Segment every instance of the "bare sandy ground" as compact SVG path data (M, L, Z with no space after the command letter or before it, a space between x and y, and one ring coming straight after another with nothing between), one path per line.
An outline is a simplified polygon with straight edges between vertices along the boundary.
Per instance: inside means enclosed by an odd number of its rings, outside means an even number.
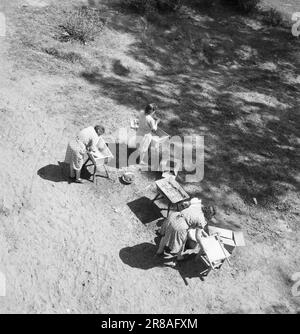
M69 184L61 164L68 141L80 128L102 121L112 135L121 126L128 126L128 121L138 110L94 90L94 85L71 71L64 72L68 66L47 59L49 68L39 70L40 51L36 51L30 67L27 62L32 53L15 54L19 17L25 15L20 9L21 1L8 1L6 8L8 17L9 33L6 39L0 38L0 154L0 270L7 276L7 297L0 297L0 313L7 313L245 313L296 313L300 306L300 300L291 296L291 275L300 270L299 215L299 194L292 190L286 194L285 201L291 203L292 209L286 213L245 204L237 194L228 193L225 184L211 189L212 198L215 203L228 203L218 211L220 219L237 223L243 228L247 242L247 247L238 249L232 257L232 268L226 263L220 271L212 272L204 282L198 278L200 262L191 260L174 269L163 265L155 257L156 222L143 223L127 204L144 197L151 198L155 195L153 184L154 176L137 173L137 181L130 187L122 185L115 173L112 180L99 179L96 185L87 182L83 185ZM112 30L106 30L115 51L140 71L141 63L127 52L135 39L129 34ZM108 73L108 68L104 46L102 56L104 73ZM200 185L187 186L186 190L202 189ZM38 2L26 1L29 6ZM44 174L38 172L44 168Z

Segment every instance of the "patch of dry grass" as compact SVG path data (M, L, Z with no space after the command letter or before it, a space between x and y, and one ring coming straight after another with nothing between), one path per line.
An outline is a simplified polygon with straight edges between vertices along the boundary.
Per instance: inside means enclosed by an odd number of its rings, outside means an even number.
M44 49L45 53L49 54L49 55L53 56L58 59L63 59L61 60L67 61L72 63L76 63L77 62L82 63L83 61L83 59L81 55L77 53L72 51L70 52L64 52L59 50L54 47L47 47L45 48Z
M68 41L72 40L82 42L80 43L85 44L91 41L94 41L96 37L100 34L104 27L106 22L101 16L101 14L98 10L84 7L72 9L68 12L64 21L60 25L61 31L60 40L64 41Z
M98 45L98 41L101 37L101 44L106 37L102 37L105 21L100 10L86 9L69 4L65 5L55 5L44 8L24 7L26 8L17 8L12 15L14 19L18 23L15 27L13 33L13 42L11 43L10 54L11 59L15 61L15 66L23 69L55 73L63 73L76 72L82 70L82 67L97 66L101 65L97 55Z

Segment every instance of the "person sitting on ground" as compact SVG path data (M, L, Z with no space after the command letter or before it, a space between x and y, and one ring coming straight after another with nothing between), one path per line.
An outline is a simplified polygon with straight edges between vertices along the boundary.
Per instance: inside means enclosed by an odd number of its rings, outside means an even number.
M207 224L205 216L202 209L201 201L197 199L192 199L191 202L186 202L185 204L186 208L180 212L171 213L169 217L165 221L162 226L160 233L162 236L157 254L163 254L165 249L168 248L170 254L177 255L177 260L182 260L185 247L188 241L192 246L191 248L196 247L198 243L201 247L201 238L209 236L204 230L204 229Z
M84 129L80 131L76 138L70 141L68 145L65 160L70 166L70 177L74 182L79 183L83 182L80 176L84 161L84 157L87 152L94 152L97 150L97 146L100 136L105 133L105 128L99 124L94 127L89 127Z
M136 145L138 146L140 157L140 164L147 164L144 160L147 153L152 140L152 136L155 131L157 131L160 120L155 118L154 116L157 110L157 105L152 103L146 106L145 110L140 112L139 117L139 127L137 131L136 138Z

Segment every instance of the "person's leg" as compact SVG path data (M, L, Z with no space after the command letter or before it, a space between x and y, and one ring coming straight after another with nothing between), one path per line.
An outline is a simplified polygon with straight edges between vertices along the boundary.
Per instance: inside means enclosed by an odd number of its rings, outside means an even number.
M207 233L201 228L197 228L196 230L195 237L197 242L199 246L199 253L197 254L202 255L206 254L205 253L204 246L203 248L202 238L204 237L208 237Z
M150 146L151 142L151 138L152 138L151 134L146 134L143 138L141 142L139 147L140 159L140 164L145 165L149 164L148 163L149 156L148 155L148 150ZM147 158L147 161L145 161L145 158Z
M187 240L187 236L184 241L182 243L180 251L177 253L177 260L179 261L184 259L183 252L184 254L185 247Z
M82 179L80 177L81 171L82 170L76 170L75 175L76 173L76 179L77 181Z
M164 251L166 243L166 238L164 237L162 237L160 242L159 247L156 253L158 255L162 254Z
M73 168L72 164L70 164L70 178L75 178L75 172Z
M81 178L80 179L81 172L82 166L83 168L84 158L84 154L83 156L82 152L78 151L77 153L76 151L76 156L74 160L74 165L73 167L75 171L75 182L80 183L82 183L83 182Z
M203 246L202 242L198 242L199 251L198 254L201 255L205 255L206 254Z
M148 165L148 162L144 160L148 160L148 151L147 149L146 151L141 149L140 152L139 163L142 165ZM147 159L145 159L146 157Z

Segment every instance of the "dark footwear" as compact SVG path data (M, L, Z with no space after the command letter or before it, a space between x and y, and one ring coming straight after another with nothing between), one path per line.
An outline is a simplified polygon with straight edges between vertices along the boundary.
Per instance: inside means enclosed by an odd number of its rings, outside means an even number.
M83 182L83 181L80 177L79 179L74 179L76 180L73 182L78 183L82 184Z

